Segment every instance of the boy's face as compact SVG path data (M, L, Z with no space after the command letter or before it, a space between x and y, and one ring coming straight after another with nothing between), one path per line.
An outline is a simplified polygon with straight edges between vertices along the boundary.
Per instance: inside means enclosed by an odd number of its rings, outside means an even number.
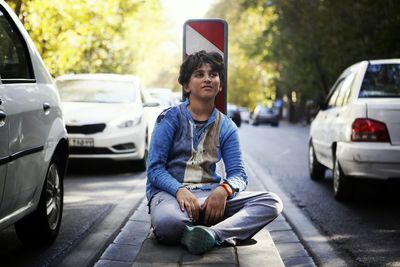
M212 69L208 63L204 64L193 72L188 83L184 86L184 90L188 93L190 93L190 100L196 99L201 100L214 100L216 96L222 89L220 78L218 72Z

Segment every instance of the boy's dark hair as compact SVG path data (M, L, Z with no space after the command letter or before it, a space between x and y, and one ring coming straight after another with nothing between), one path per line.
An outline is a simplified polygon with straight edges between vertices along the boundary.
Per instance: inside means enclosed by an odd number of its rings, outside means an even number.
M179 75L178 82L183 86L188 83L193 72L199 68L204 64L209 64L212 70L217 71L219 75L222 87L224 84L224 78L225 78L223 57L219 53L215 52L207 52L203 50L190 55L189 55L180 66L180 71Z

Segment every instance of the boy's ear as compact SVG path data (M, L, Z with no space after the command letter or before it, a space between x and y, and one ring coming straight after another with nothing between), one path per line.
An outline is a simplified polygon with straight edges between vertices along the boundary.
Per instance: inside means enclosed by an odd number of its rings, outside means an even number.
M190 91L190 87L189 89L188 84L185 84L183 87L184 91L187 93L191 92Z

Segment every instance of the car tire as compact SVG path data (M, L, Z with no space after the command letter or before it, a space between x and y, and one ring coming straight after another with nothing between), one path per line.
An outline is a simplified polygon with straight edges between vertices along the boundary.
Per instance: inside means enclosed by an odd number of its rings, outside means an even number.
M146 171L147 167L148 150L148 138L146 137L145 149L143 158L137 161L137 164L139 171Z
M354 188L354 182L350 176L346 176L343 172L339 163L338 159L335 157L334 161L333 176L333 186L334 196L336 200L341 201L347 201L351 199L353 194L352 195Z
M52 244L56 238L60 229L63 209L63 196L64 192L63 184L64 172L61 167L61 163L56 155L50 162L50 164L46 174L46 178L43 187L37 209L32 213L26 216L14 224L18 238L26 245L44 245L44 246Z
M273 122L275 123L271 123L271 126L275 127L279 127L279 122Z
M310 142L309 147L308 163L309 169L309 174L311 179L316 181L320 181L324 179L325 177L325 173L326 167L323 165L317 160L312 142Z

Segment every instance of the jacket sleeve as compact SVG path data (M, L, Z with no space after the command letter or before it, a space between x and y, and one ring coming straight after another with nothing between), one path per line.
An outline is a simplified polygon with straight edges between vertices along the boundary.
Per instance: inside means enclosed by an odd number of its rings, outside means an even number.
M226 174L227 174L223 182L227 182L234 190L239 191L244 191L248 183L248 178L246 173L242 156L237 128L233 123L225 119L222 125L221 130L221 152L222 158L224 162Z
M173 112L167 110L166 114L161 114L157 120L156 124L153 131L149 150L149 154L147 164L147 178L149 183L153 186L174 196L182 184L177 180L166 170L166 166L170 149L173 141L175 131L177 126L175 122L169 118Z

